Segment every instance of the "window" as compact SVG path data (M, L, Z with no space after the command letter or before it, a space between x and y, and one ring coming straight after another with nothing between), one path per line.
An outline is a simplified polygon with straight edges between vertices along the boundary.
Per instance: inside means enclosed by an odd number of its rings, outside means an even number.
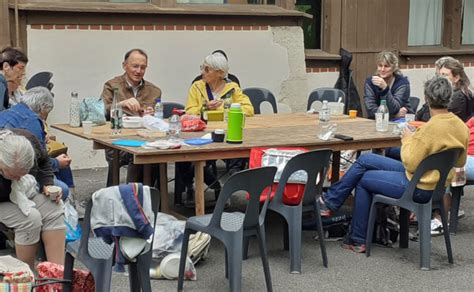
M409 23L408 46L414 46L439 45L441 44L443 16L443 0L410 0L409 19Z
M474 44L474 1L470 0L464 0L463 2L462 21L462 42L460 42L464 45L469 44L471 45Z
M304 38L305 49L321 49L321 21L322 9L321 0L297 0L296 2L295 9L302 12L313 15L313 19L305 19L302 26Z

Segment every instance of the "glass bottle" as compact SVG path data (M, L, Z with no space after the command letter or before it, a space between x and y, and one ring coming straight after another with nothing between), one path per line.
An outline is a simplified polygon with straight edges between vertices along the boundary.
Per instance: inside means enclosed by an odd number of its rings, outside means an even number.
M69 125L72 127L80 127L80 112L79 114L80 103L77 92L71 92L70 108L69 115Z
M122 121L123 116L123 112L122 107L118 99L118 88L114 88L113 91L113 102L112 102L110 115L111 121L112 135L117 135L121 133L121 130L123 126Z
M384 132L388 131L389 115L388 109L386 105L386 100L381 100L380 104L375 115L376 123L376 131L383 132Z
M205 122L207 125L208 121L208 115L207 102L204 102L201 108L201 120Z

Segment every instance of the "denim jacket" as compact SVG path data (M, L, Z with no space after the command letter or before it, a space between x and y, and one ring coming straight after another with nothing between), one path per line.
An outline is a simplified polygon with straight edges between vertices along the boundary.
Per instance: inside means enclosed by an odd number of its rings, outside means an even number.
M34 112L25 104L19 103L7 110L0 112L0 128L14 128L23 129L28 131L35 135L38 139L43 149L47 149L45 147L46 132L45 134L43 122L38 115Z

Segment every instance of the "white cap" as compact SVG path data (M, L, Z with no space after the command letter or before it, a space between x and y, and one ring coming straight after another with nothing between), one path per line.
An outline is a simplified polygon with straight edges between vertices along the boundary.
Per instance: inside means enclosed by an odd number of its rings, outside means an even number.
M231 106L231 108L235 108L240 109L241 108L241 104L239 103L232 103Z

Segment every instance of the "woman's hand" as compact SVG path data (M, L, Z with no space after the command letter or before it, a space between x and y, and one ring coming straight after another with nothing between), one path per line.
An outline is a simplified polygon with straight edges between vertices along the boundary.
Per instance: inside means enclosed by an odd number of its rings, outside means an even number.
M154 111L153 107L149 106L145 108L143 114L144 115L154 115Z
M223 103L223 101L219 99L220 100L213 100L207 103L207 108L210 110L214 110L220 107Z
M56 157L56 158L58 161L58 165L60 169L61 169L65 168L69 166L72 160L70 157L65 154L62 154Z
M406 115L408 111L407 108L403 107L401 107L399 111L395 117L398 118L402 118L406 116L404 115Z
M59 188L59 193L56 197L54 201L58 205L62 198L62 190L63 189ZM54 185L46 185L44 186L43 187L43 194L48 197L51 195L48 190L49 186L50 187Z
M372 81L373 84L383 90L385 90L387 86L387 84L384 79L378 76L373 76L371 81Z

